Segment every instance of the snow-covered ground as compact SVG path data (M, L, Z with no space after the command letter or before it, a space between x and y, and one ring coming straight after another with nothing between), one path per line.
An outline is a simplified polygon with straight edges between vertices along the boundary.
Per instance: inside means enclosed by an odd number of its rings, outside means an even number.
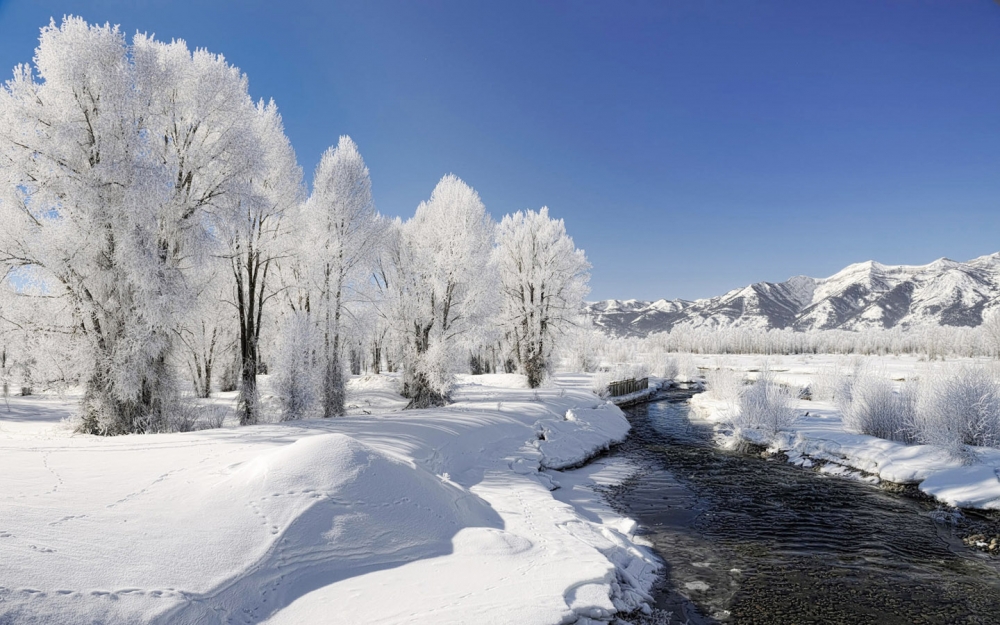
M391 376L352 379L349 417L165 434L102 438L75 434L61 421L74 411L75 398L12 397L9 410L0 409L0 623L476 623L582 623L643 607L658 566L652 553L633 538L634 523L612 513L590 487L627 476L630 468L605 460L569 472L555 469L575 466L626 435L629 426L619 409L594 397L584 376L560 376L553 386L532 392L519 376L466 376L455 390L453 404L441 409L401 412Z
M883 480L904 484L917 484L921 491L955 507L1000 510L1000 449L976 448L978 462L966 466L940 448L928 445L910 445L846 431L838 409L830 402L800 399L796 405L799 416L791 429L781 432L772 440L760 439L773 451L786 453L791 462L809 467L819 463L823 472L855 475L874 481ZM715 367L731 368L751 378L766 365L781 383L799 387L815 387L824 375L836 370L846 373L860 364L900 382L929 373L935 365L914 356L858 357L818 356L691 356L691 364L702 372ZM696 416L716 423L724 444L733 443L732 431L725 426L730 405L706 393L697 395L691 401ZM753 432L742 434L753 437Z

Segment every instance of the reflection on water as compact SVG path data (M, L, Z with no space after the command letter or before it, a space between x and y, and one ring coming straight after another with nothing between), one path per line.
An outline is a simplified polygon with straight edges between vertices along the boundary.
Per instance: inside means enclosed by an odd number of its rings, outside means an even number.
M689 422L686 402L662 401L628 409L634 432L617 452L638 461L646 470L608 494L613 502L638 521L668 566L667 579L658 596L658 608L674 612L674 622L804 623L1000 623L1000 567L987 556L964 549L952 526L941 522L933 504L899 496L859 482L826 476L783 463L726 451L713 445L710 426Z

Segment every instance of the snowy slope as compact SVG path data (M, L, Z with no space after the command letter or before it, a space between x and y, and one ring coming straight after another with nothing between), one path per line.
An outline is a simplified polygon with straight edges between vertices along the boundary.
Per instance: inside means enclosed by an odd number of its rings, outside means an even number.
M586 311L596 325L611 334L644 336L653 332L668 330L681 323L699 327L789 328L803 331L829 329L852 330L933 325L974 326L981 324L984 314L1000 304L1000 256L999 252L963 263L943 258L922 266L890 266L871 261L851 265L830 277L821 279L797 276L780 283L761 282L731 291L719 297L688 302L684 300L648 302L608 300L587 305Z
M468 376L447 408L171 434L104 438L74 435L57 421L73 409L73 403L41 398L11 398L12 411L0 419L0 623L539 623L572 623L586 617L610 620L616 611L637 609L645 602L658 565L650 552L633 541L626 523L609 511L601 519L554 498L550 491L564 474L548 469L576 465L626 435L629 426L621 411L587 391L587 380L561 379L560 386L529 392L515 376Z

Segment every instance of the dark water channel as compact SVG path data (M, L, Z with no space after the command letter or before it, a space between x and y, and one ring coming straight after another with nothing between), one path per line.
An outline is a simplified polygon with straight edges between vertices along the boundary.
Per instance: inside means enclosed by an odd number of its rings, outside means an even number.
M846 478L831 477L778 460L721 449L713 443L711 426L689 422L684 394L627 409L634 433L615 453L631 459L644 468L637 476L607 494L613 503L637 521L667 565L666 579L657 594L657 609L672 612L671 623L967 623L1000 624L1000 562L963 546L960 539L977 520L958 519L933 503Z

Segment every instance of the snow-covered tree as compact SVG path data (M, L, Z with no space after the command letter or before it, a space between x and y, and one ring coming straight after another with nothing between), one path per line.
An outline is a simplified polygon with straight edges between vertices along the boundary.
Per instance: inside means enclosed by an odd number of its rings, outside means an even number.
M195 270L188 273L188 279L195 289L196 296L192 305L180 314L175 330L181 348L179 355L187 369L197 397L208 398L212 390L213 375L220 372L226 358L236 346L234 312L229 300L232 289L232 278L224 265L213 258Z
M44 270L47 289L62 289L72 297L93 355L87 382L84 429L93 432L116 433L155 429L163 419L164 401L170 390L170 376L165 365L171 328L169 313L178 295L179 275L163 231L172 182L150 148L138 71L117 28L89 26L81 20L70 17L58 28L53 24L43 30L35 58L39 81L29 66L20 66L0 94L0 160L4 161L0 208L5 226L0 247L3 262Z
M281 420L291 420L305 418L312 415L318 403L320 387L315 360L315 344L322 339L318 334L317 328L304 310L294 310L288 312L283 316L276 357L275 392L281 407Z
M413 218L398 226L399 239L388 238L386 254L391 275L388 280L394 330L404 345L404 395L411 399L411 405L421 407L442 402L450 386L457 361L467 358L466 348L474 343L494 307L496 289L494 268L491 261L494 225L477 192L454 175L445 175L433 190L430 199L420 204Z
M364 299L369 305L370 320L368 324L370 336L370 347L373 372L380 373L383 362L389 371L395 371L397 366L403 359L404 345L410 333L402 325L401 289L397 287L397 276L402 284L401 273L397 268L402 259L400 246L402 245L402 220L397 218L385 222L377 254L374 260L371 277L365 284Z
M234 303L237 314L241 377L238 405L239 420L242 425L257 423L261 417L256 379L260 366L260 345L264 322L264 308L280 291L277 280L279 260L290 258L295 252L288 219L302 199L301 171L296 162L294 152L283 130L281 119L273 103L259 103L255 110L253 133L261 163L252 170L250 194L231 197L219 226L228 243L228 252L234 287Z
M496 256L502 290L502 326L507 333L520 367L526 375L530 387L534 388L540 385L549 367L549 359L555 347L556 340L573 326L588 291L589 265L582 250L576 249L572 239L567 235L563 221L550 218L546 207L538 211L527 211L505 216L498 226Z
M138 34L130 45L115 26L90 26L77 17L43 28L33 67L19 66L0 94L0 211L5 227L0 235L0 261L9 267L29 268L39 276L40 290L50 297L67 298L77 326L88 344L83 431L112 434L162 429L175 387L168 362L174 346L178 321L197 293L185 276L211 254L230 220L257 205L273 163L260 130L262 114L249 97L245 77L221 58L204 51L190 52L183 42L162 43Z
M314 268L313 275L316 285L319 318L323 339L323 417L329 417L344 414L343 337L345 305L360 282L371 275L378 244L384 230L383 221L376 211L372 199L369 173L355 143L348 136L341 136L337 146L325 152L315 172L312 195L305 205L305 220L314 235L309 242L309 256Z
M994 309L987 314L983 315L983 320L979 328L983 338L985 339L986 346L992 351L992 355L996 357L1000 357L1000 310Z

